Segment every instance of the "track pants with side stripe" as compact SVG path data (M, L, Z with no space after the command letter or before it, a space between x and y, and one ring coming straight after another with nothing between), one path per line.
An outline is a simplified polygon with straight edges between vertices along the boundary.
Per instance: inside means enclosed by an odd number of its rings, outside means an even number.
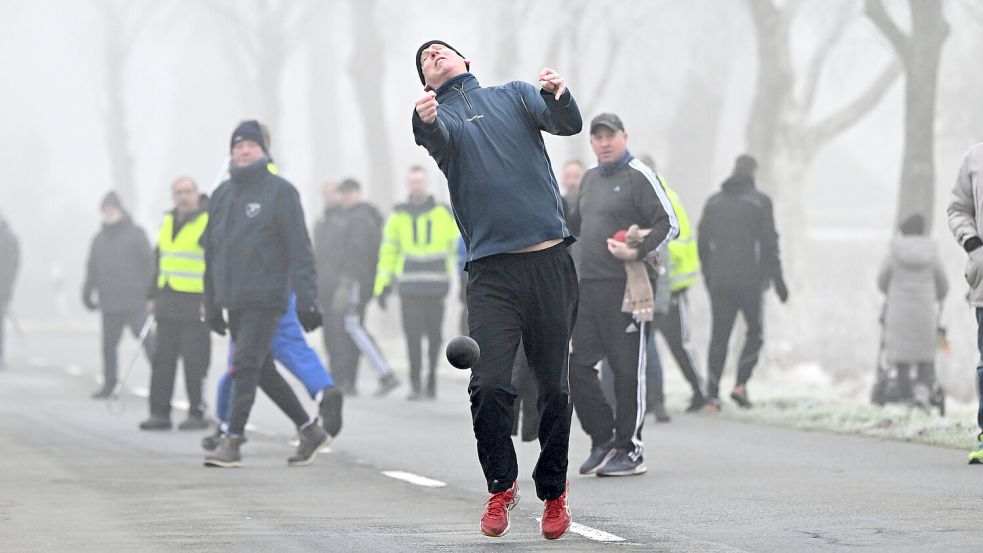
M646 354L645 343L649 331L648 323L636 323L630 314L621 312L626 281L596 281L586 280L580 282L580 298L577 323L573 332L570 366L570 388L575 410L584 430L591 438L593 447L608 444L627 451L635 460L644 454L641 432L646 408ZM604 358L608 359L614 379L615 405L613 410L604 397L596 365Z

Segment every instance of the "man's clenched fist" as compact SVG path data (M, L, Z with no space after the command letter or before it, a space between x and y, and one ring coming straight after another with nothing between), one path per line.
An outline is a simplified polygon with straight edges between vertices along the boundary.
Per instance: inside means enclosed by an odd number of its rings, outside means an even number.
M427 124L431 124L436 120L438 103L436 99L436 94L434 91L430 90L422 97L416 101L416 111L421 120Z

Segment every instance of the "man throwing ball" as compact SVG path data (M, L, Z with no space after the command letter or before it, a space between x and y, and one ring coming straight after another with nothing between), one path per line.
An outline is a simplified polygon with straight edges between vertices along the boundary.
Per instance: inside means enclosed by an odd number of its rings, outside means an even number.
M568 444L572 411L568 383L569 340L576 315L578 289L576 272L566 246L573 241L563 214L563 203L540 132L566 136L577 134L583 125L580 112L562 77L554 69L543 69L539 76L541 90L519 80L484 89L469 71L470 61L445 42L434 40L424 43L416 52L416 66L426 94L417 101L412 123L416 143L426 148L447 178L453 211L466 246L468 324L481 353L472 371L469 389L472 417L479 459L491 494L481 520L481 533L497 538L509 531L509 511L519 500L517 460L511 437L516 392L511 383L512 366L520 340L538 384L541 421L538 434L542 451L533 474L538 497L545 502L541 531L546 539L558 539L568 530L571 520L567 497Z

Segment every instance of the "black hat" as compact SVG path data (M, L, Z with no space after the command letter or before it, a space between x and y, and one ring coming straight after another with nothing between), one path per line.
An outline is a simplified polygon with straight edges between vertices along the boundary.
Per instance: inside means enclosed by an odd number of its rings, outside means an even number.
M590 133L594 134L599 126L602 126L607 128L614 132L621 131L625 131L624 126L621 120L617 115L610 113L602 113L593 118L590 125Z
M463 58L466 57L453 47L445 42L440 40L431 40L423 43L417 50L415 62L421 84L426 85L426 83L422 68L421 54L425 49L434 44L440 44L450 49ZM466 62L466 69L469 70L470 66L469 62Z
M230 151L239 142L243 140L250 140L259 145L268 156L268 147L261 127L258 121L254 120L248 120L240 123L233 133L230 142Z
M107 207L111 206L120 211L124 211L123 209L121 200L119 196L116 191L110 191L105 195L101 201L100 205L100 209L103 209Z

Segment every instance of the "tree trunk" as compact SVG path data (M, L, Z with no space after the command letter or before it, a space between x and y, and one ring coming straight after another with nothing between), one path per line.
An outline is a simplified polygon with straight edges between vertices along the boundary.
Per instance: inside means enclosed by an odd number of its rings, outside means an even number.
M341 162L338 118L339 114L336 107L338 101L337 68L332 51L332 41L330 33L313 33L308 53L309 69L310 140L312 152L311 176L309 186L319 213L321 205L321 191L325 181L340 178Z
M931 229L934 212L935 175L934 154L937 86L942 49L949 32L949 27L944 18L942 0L909 0L913 24L906 54L903 58L906 73L905 120L905 143L900 192L897 210L897 225L915 213L925 217L926 229Z
M106 142L110 160L113 189L119 194L125 207L131 211L136 210L138 201L133 154L130 149L130 135L127 127L128 117L125 99L125 69L127 54L121 42L121 33L111 31L106 33L105 55L106 110L104 115L106 126ZM108 19L114 22L118 19L115 14L111 14Z
M385 41L379 29L376 18L376 0L353 0L351 4L354 53L349 64L361 116L368 155L369 178L367 184L367 194L379 202L390 202L396 197L393 182L393 164L385 117L385 104L383 96L383 77L385 73L385 63L382 47Z

